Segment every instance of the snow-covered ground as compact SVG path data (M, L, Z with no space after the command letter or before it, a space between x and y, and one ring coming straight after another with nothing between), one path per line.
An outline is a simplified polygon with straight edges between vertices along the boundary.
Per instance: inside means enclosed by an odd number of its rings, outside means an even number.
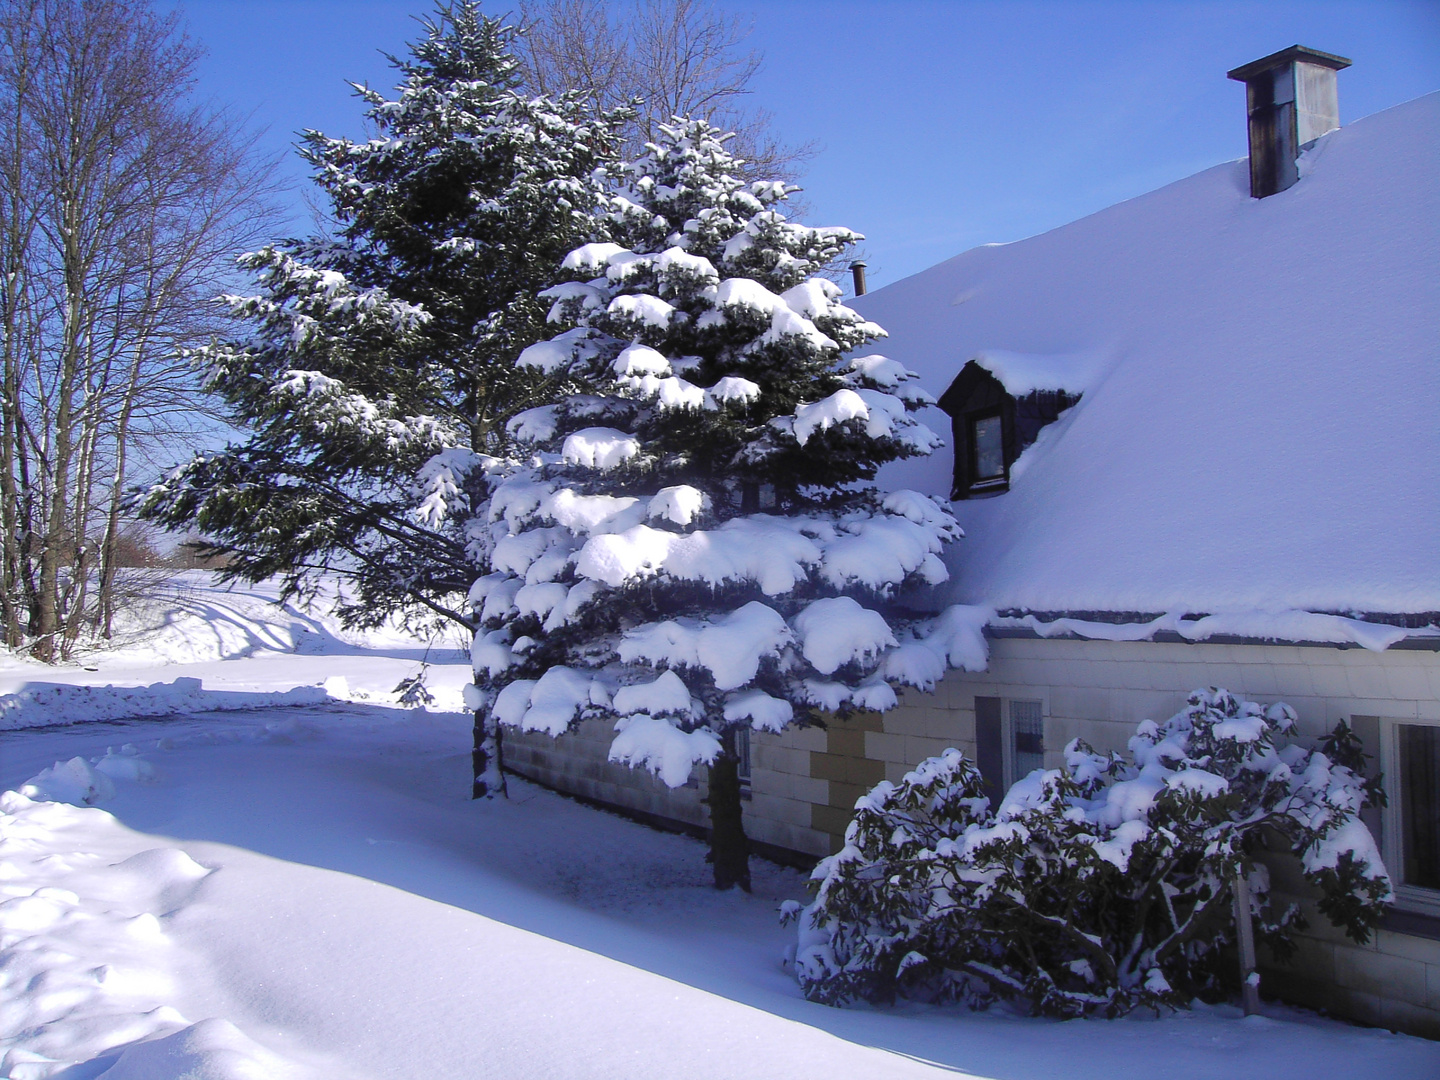
M467 676L460 653L430 651L437 710L411 712L394 707L394 683L418 669L426 645L395 634L354 637L305 612L268 612L253 596L211 594L196 580L193 596L260 643L189 663L145 662L145 645L79 669L3 668L6 693L40 674L49 685L152 685L199 678L199 690L150 699L191 709L188 714L113 720L125 690L94 690L88 711L59 698L27 704L27 722L92 721L0 732L0 788L23 789L0 801L0 1076L163 1080L308 1077L841 1077L1166 1078L1359 1076L1428 1077L1440 1074L1440 1044L1354 1027L1279 1006L1246 1021L1232 1008L1205 1008L1157 1020L1048 1022L1007 1014L923 1007L832 1009L806 1002L778 960L791 935L776 924L779 903L804 894L802 874L758 862L754 895L711 891L701 844L597 811L516 780L509 801L468 800L469 716L439 711ZM208 712L206 694L280 694L335 678L324 700L251 711ZM94 808L41 797L95 800Z
M318 702L328 700L396 701L395 685L431 663L426 680L439 708L461 709L461 686L471 678L465 660L469 643L453 631L425 639L390 626L366 632L344 631L328 613L334 592L323 594L311 606L277 605L278 588L268 583L257 587L216 585L208 571L178 573L157 586L154 600L133 606L118 618L113 648L82 653L72 666L51 667L0 652L0 730L38 725Z

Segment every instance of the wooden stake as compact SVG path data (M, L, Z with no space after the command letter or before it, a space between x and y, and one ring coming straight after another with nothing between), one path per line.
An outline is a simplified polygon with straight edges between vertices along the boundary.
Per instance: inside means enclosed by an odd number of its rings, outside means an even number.
M1247 1017L1259 1013L1259 975L1256 969L1256 958L1251 911L1248 877L1243 864L1236 877L1233 888L1238 936L1238 946L1241 974L1241 993L1243 1010Z

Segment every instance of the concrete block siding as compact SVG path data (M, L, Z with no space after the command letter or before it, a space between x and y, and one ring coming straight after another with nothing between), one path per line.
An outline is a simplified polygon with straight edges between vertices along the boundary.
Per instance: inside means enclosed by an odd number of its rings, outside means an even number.
M575 731L556 739L541 733L508 733L504 745L505 764L516 772L553 788L614 806L697 827L708 827L707 788L702 769L697 769L688 785L671 789L646 771L608 761L608 751L614 736L612 723L598 720L584 722ZM826 731L816 728L789 732L783 737L757 732L752 737L752 797L745 807L746 829L752 839L799 854L818 857L828 853L828 835L812 828L812 807L830 803L829 782L811 774L811 751L825 751Z
M507 732L503 748L505 764L516 772L554 788L622 808L697 826L705 826L707 819L702 785L670 789L647 772L608 762L608 749L614 736L612 724L598 720L582 723L577 730L556 740L542 733Z
M912 766L952 745L975 756L975 697L1041 700L1047 767L1058 766L1065 743L1079 736L1100 750L1121 749L1143 719L1164 720L1180 709L1193 689L1216 685L1265 704L1284 700L1296 710L1303 733L1316 737L1344 718L1440 719L1440 652L1241 644L1190 644L994 638L986 672L951 672L932 694L906 690L891 713L861 715L826 727L752 736L752 799L746 806L746 831L756 840L815 857L838 849L857 796L882 779L899 780ZM1264 969L1264 988L1285 998L1370 1023L1440 1038L1440 941L1386 930L1361 947L1332 929L1288 873L1276 874L1277 900L1292 888L1311 916L1294 965ZM576 794L695 825L706 824L703 781L672 791L642 772L607 762L611 725L594 721L556 742L545 736L512 736L507 743L507 761L522 773Z

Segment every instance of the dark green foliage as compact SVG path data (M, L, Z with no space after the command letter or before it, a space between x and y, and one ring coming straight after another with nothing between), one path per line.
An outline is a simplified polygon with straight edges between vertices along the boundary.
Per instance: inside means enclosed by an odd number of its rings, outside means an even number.
M466 1L440 7L405 59L391 59L401 78L395 98L358 86L376 135L361 143L305 132L302 150L338 226L334 239L287 240L241 258L261 287L255 296L227 298L239 334L197 356L245 437L221 452L201 454L148 491L144 515L173 528L198 528L226 560L225 575L252 580L279 574L291 590L302 588L315 570L339 572L357 585L344 615L351 623L373 623L414 606L471 625L457 599L477 573L462 525L486 495L479 474L487 455L505 452L505 420L552 389L543 376L513 364L522 348L545 335L546 305L536 299L565 253L592 236L619 117L594 115L577 97L529 100L518 94L512 30Z
M956 749L923 763L899 785L882 784L860 803L843 851L820 864L817 900L802 912L797 972L809 998L834 1004L854 999L892 1000L898 995L967 999L978 1005L998 996L1022 1002L1037 1014L1117 1016L1137 1007L1181 1007L1197 996L1211 1001L1237 991L1233 882L1240 872L1249 876L1255 935L1279 961L1291 953L1290 930L1303 926L1294 907L1272 913L1267 872L1252 859L1266 849L1299 855L1307 879L1322 895L1320 910L1358 942L1366 940L1390 896L1388 878L1358 813L1367 802L1364 782L1347 766L1289 740L1295 716L1282 704L1267 710L1214 689L1192 695L1189 707L1162 726L1142 723L1126 757L1096 754L1078 740L1067 746L1064 768L1033 773L1015 785L996 810L982 797L980 775ZM1325 745L1344 749L1349 734L1337 728Z

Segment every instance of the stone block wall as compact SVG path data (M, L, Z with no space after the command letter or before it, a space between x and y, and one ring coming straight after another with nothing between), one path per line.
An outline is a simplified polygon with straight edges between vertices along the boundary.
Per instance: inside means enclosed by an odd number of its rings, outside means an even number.
M708 822L708 813L702 801L706 791L698 782L672 790L648 772L608 761L608 751L614 736L612 723L601 720L583 722L576 731L555 739L543 733L507 732L503 749L505 766L544 785L611 805L703 828Z

